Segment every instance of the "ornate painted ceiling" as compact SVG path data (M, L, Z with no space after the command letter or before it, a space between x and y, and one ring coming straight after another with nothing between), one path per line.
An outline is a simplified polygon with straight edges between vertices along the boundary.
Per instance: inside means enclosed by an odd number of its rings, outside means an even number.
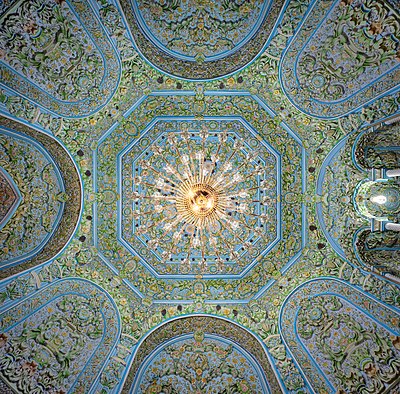
M400 394L400 2L394 0L6 0L0 2L0 393L84 393L233 393Z

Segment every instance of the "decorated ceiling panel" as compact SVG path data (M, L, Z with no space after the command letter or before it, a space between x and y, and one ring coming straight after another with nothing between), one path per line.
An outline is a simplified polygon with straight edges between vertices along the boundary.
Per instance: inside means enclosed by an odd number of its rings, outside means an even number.
M89 391L107 358L117 342L120 328L118 311L114 303L104 291L89 281L75 278L62 280L29 297L14 308L4 311L1 316L2 326L0 358L0 375L6 385L18 392L34 392L41 393L74 391L84 393Z
M47 241L58 224L63 212L63 204L60 199L65 190L60 172L48 155L40 147L18 135L9 132L3 128L0 143L2 151L2 162L11 179L15 178L24 194L21 209L31 212L29 216L25 217L17 212L15 216L15 222L11 220L7 227L3 230L1 259L4 265L11 264L15 261L28 258ZM43 221L36 221L42 215ZM20 238L24 238L24 243L19 242ZM24 186L24 178L28 181ZM14 230L9 232L8 228Z
M67 152L61 145L49 136L41 133L31 128L5 118L0 118L0 158L1 168L4 205L4 215L1 220L0 235L1 249L0 254L2 270L1 276L5 277L45 261L59 253L66 245L75 231L81 210L81 186L80 179L75 166Z
M315 0L312 4L302 23L284 53L280 70L283 89L292 103L305 113L324 118L332 118L344 115L395 88L400 77L400 63L399 40L400 28L398 8L385 1L333 1Z
M308 379L313 382L315 392L332 392L338 387L342 387L351 392L389 392L397 389L399 382L399 338L397 334L398 317L394 318L395 311L380 305L370 306L373 301L366 295L335 279L326 278L310 281L299 287L285 302L281 311L280 327L284 339L290 351L299 362ZM330 326L329 332L325 329Z
M94 15L90 2L85 0L73 2L59 1L21 1L2 2L2 9L0 35L2 64L0 69L2 86L9 89L59 115L69 117L86 116L104 106L113 94L118 84L120 75L120 60L110 39Z
M400 311L400 143L399 0L299 0L283 1L134 0L6 1L0 5L1 64L0 81L0 392L8 393L249 393L400 393L399 365Z
M18 206L21 200L21 195L17 186L13 180L3 167L1 168L0 177L1 200L2 204L0 214L0 226L4 227L8 220L12 215Z
M172 390L178 392L222 392L226 391L276 393L281 391L279 384L272 371L262 345L254 335L228 320L207 315L186 317L172 320L152 330L138 347L135 361L130 370L123 392L156 392ZM162 337L163 346L159 346Z
M178 77L194 80L211 79L232 73L243 67L256 58L265 46L283 3L283 0L220 1L201 1L191 0L175 1L122 0L121 5L127 19L130 31L139 51L153 65L163 71Z

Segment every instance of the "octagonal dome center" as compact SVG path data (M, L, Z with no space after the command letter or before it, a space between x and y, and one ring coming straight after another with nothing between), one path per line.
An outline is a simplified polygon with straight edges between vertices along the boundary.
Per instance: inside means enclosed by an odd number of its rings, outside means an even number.
M139 146L137 144L126 151L122 161L123 173L132 182L124 181L126 187L123 192L123 237L129 247L147 262L151 262L152 268L160 267L167 272L187 273L204 272L239 272L264 251L266 246L276 238L276 156L248 132L239 121L175 122L161 121L148 133Z

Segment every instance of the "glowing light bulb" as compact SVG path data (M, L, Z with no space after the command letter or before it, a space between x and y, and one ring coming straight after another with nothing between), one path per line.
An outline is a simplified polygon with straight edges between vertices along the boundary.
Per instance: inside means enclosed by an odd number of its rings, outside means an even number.
M165 223L163 227L165 231L170 231L172 229L173 225L172 223Z
M157 180L156 183L157 188L158 188L162 189L165 185L165 181L161 178Z
M387 197L383 195L379 195L371 197L371 201L378 204L382 205L386 203L387 201Z
M246 198L250 195L249 194L247 191L243 190L241 190L238 194L240 198Z

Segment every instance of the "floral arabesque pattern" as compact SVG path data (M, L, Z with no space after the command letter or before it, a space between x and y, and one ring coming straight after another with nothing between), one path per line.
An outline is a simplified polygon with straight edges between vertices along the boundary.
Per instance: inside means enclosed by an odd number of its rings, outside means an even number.
M397 312L382 305L378 307L370 297L335 279L318 279L306 283L295 291L285 302L281 310L280 325L285 341L306 375L313 381L314 387L320 393L334 393L341 391L359 392L361 389L367 393L382 393L398 387L400 345L400 316ZM292 329L295 324L297 329ZM319 366L319 370L313 366Z
M6 174L4 168L0 167L0 222L0 228L4 227L4 226L16 208L20 201L20 197L19 192L12 180L9 179L9 175Z
M154 2L140 1L136 2L132 5L131 1L122 0L122 8L125 13L130 31L141 54L155 66L173 75L193 80L216 78L233 72L247 65L257 56L265 45L270 35L274 23L279 14L283 1L248 1L244 2L234 1L185 1L181 3L173 0L165 2L158 1ZM146 4L150 5L144 10Z
M252 34L252 30L259 26L269 6L269 1L253 0L244 2L236 1L227 2L211 1L198 1L190 0L178 2L174 1L158 1L138 0L135 1L141 27L156 44L162 49L171 51L179 55L197 60L201 57L204 61L211 57L220 56L226 56L226 52L233 50L237 47L245 44Z
M10 175L17 185L22 197L22 201L15 213L0 231L0 257L1 265L5 266L32 257L32 254L37 254L40 249L47 241L58 225L64 208L63 198L65 197L63 179L58 169L46 151L41 146L25 137L2 128L0 132L0 162L2 166ZM19 241L24 238L23 244Z
M261 344L252 334L243 328L226 320L211 316L190 316L173 320L156 329L141 343L130 368L128 377L121 393L126 394L133 388L147 389L149 393L157 392L160 387L160 383L164 381L164 387L167 391L178 386L182 393L193 393L210 392L214 389L220 388L220 392L227 390L240 393L277 393L281 392L277 379L270 367L266 353ZM174 384L168 383L168 378L163 379L164 371L157 379L157 373L160 367L165 371L174 371L174 364L179 370L178 379L174 379ZM143 361L152 360L149 367L141 368ZM179 357L187 359L187 363L179 365ZM159 357L157 351L161 342L164 346ZM216 383L212 386L206 383L211 378ZM247 364L250 368L246 371L243 366ZM191 387L194 391L184 391ZM185 370L184 377L180 372ZM235 356L240 353L239 358Z
M71 392L82 394L88 392L98 372L98 368L110 353L114 346L119 334L119 314L113 303L101 289L89 282L79 279L67 279L55 283L35 294L16 306L16 314L13 309L3 312L0 316L1 325L0 344L0 377L10 387L19 392L36 394Z
M264 379L254 366L254 362L244 349L219 337L209 337L199 330L187 338L179 339L172 344L163 346L162 351L150 357L148 367L142 372L138 385L138 393L166 392L193 393L224 392L249 393L266 393L261 383Z
M70 2L46 0L42 1L30 1L20 0L13 3L1 16L0 41L0 52L2 60L0 67L1 79L4 84L49 110L64 116L83 116L96 110L107 102L115 90L119 81L120 67L119 60L111 42L94 16L89 4L84 0ZM76 16L77 9L80 16Z
M280 71L284 90L293 103L307 113L324 118L331 118L343 115L366 103L373 98L398 86L400 82L400 50L399 46L400 30L400 18L396 10L383 0L369 0L365 3L358 0L350 1L338 1L316 0L301 27L289 45L283 57Z

